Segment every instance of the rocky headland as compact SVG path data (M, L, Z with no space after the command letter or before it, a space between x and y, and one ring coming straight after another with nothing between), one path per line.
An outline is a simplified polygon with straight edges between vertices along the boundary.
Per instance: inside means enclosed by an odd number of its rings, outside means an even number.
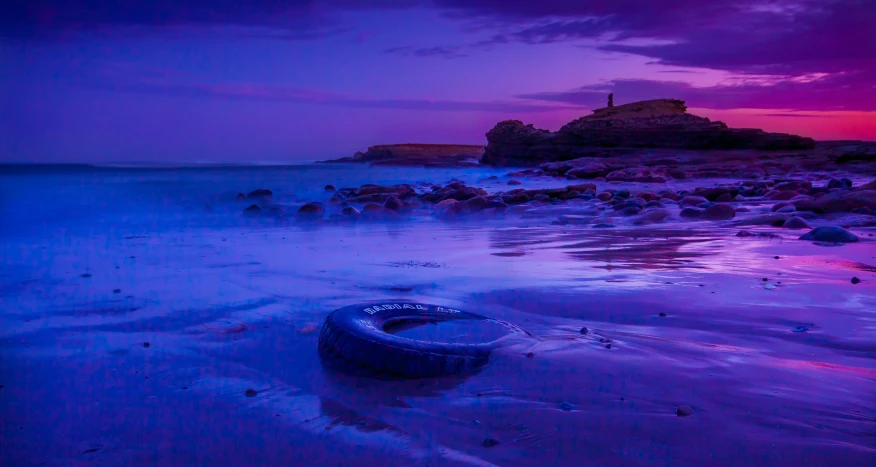
M333 160L325 161L327 163L367 163L373 165L413 166L440 167L455 167L477 165L484 152L484 146L476 145L432 144L392 144L390 145L378 145L369 147L366 152L356 152L353 156Z
M683 101L675 99L657 99L597 109L591 114L568 123L556 132L539 129L518 120L501 121L486 134L488 143L481 163L491 165L532 166L543 162L568 160L586 156L603 155L606 149L616 149L610 153L619 155L646 149L658 148L682 150L752 150L769 151L792 150L811 150L817 146L813 139L794 135L770 133L757 129L732 129L722 122L689 114Z

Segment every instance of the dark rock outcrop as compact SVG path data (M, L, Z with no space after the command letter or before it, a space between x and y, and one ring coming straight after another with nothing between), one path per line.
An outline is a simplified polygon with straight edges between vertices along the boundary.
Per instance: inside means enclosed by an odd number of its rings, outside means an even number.
M474 145L430 144L396 144L370 146L366 152L356 152L353 156L334 160L324 161L328 163L369 163L373 165L416 166L438 167L447 166L465 166L476 165L484 152L484 146Z
M594 110L593 114L570 122L556 132L538 129L517 120L502 121L487 133L488 144L481 162L490 165L534 166L544 162L569 160L589 156L602 156L633 151L643 148L663 148L697 150L727 150L742 149L765 150L807 150L815 147L815 141L809 138L786 134L768 133L758 129L731 129L724 123L686 113L684 101L673 99L656 99Z

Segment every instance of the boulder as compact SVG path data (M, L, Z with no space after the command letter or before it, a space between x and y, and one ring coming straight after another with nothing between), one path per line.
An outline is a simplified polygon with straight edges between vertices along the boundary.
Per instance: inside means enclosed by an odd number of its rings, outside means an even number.
M272 197L272 191L267 189L257 189L250 192L245 197L249 199L257 198L261 198Z
M803 218L794 216L789 218L788 220L784 222L783 227L789 229L807 229L811 228L807 222Z
M736 214L735 208L733 206L726 204L716 204L707 208L702 212L701 217L707 220L728 220L734 218Z
M300 217L311 218L318 218L323 216L324 210L323 206L319 203L308 203L300 207L297 212Z
M834 243L847 243L859 241L859 238L850 232L840 227L834 226L821 226L799 237L799 239L819 242Z

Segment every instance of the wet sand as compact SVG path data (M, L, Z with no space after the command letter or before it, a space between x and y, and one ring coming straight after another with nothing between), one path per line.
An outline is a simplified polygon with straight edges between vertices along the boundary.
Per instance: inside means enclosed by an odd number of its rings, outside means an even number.
M876 459L876 323L876 251L867 226L850 228L862 241L831 248L796 239L802 232L762 225L752 230L776 234L777 238L735 237L740 228L729 223L683 222L593 230L589 225L551 225L553 215L507 220L374 222L345 225L239 220L201 227L198 221L127 228L121 219L94 227L4 237L0 275L0 464L5 465L724 465L871 465ZM516 323L535 336L495 352L487 366L475 374L410 381L385 381L351 376L322 365L315 349L320 325L331 310L360 301L387 299L443 304ZM689 416L676 415L682 404L693 410Z

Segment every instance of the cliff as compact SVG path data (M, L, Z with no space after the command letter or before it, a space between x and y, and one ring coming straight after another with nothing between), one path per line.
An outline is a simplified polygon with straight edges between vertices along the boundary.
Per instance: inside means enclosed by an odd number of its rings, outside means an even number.
M481 162L490 165L534 166L544 162L568 160L587 156L631 152L645 148L655 148L697 150L807 150L815 147L815 141L810 138L778 133L768 133L758 129L733 129L721 122L687 113L684 101L673 99L656 99L594 110L592 114L570 122L556 132L538 129L517 120L502 121L487 133L488 144Z
M357 152L351 157L327 161L331 163L368 163L372 165L428 166L445 166L476 165L484 152L484 146L476 145L430 144L395 144L393 145L378 145L369 147L366 152Z

